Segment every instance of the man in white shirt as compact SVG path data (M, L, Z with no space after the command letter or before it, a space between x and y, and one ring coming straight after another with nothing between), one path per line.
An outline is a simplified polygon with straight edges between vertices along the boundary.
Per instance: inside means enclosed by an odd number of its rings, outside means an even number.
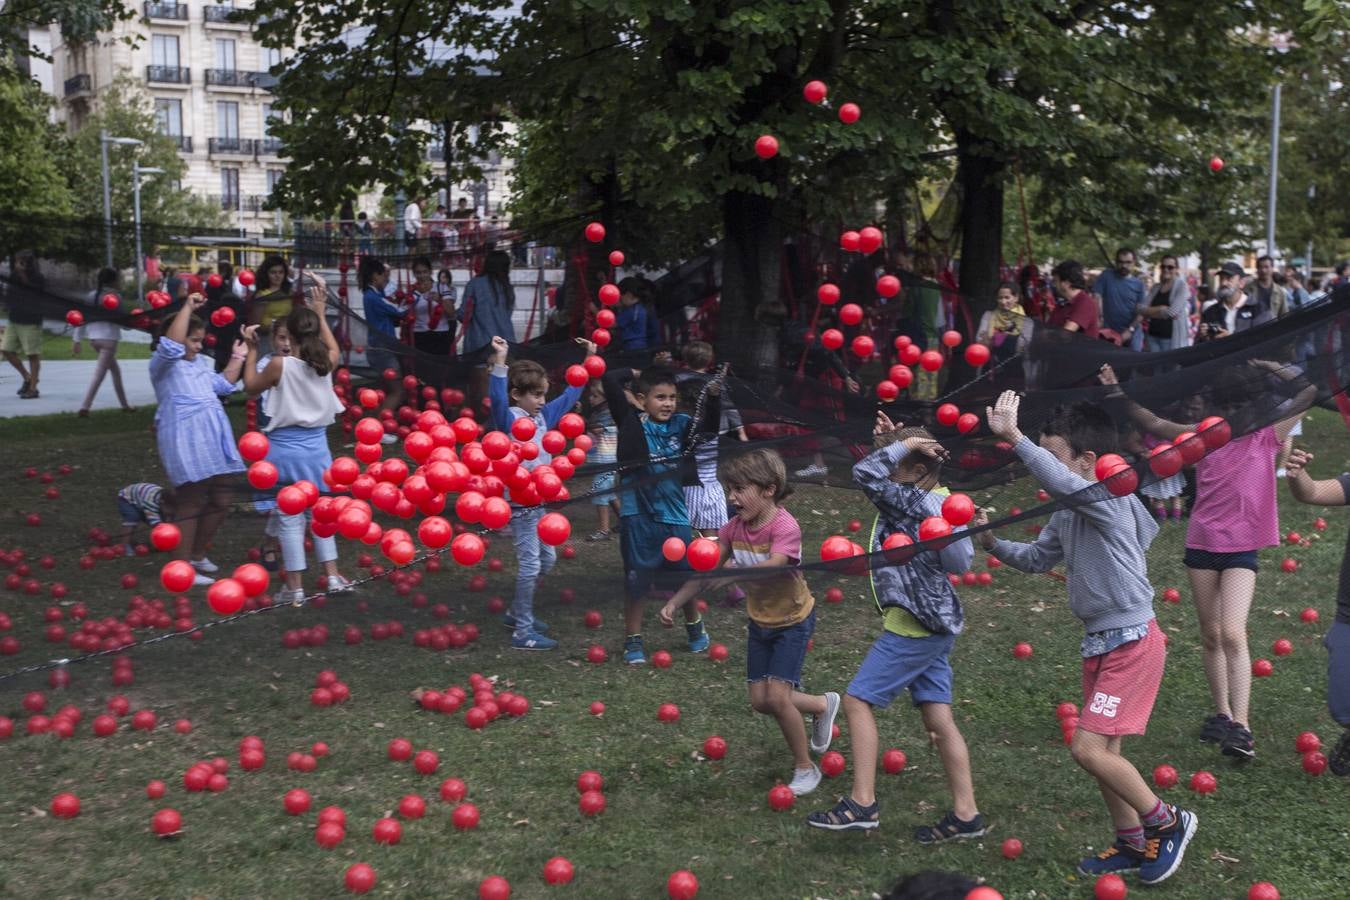
M418 239L422 224L422 214L418 200L414 197L405 205L404 217L405 244L409 253L414 254L418 252Z

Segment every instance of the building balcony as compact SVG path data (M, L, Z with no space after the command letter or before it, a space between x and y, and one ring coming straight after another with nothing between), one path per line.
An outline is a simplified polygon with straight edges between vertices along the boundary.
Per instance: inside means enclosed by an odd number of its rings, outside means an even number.
M174 143L177 150L181 153L191 153L193 150L193 140L191 136L175 134L164 135Z
M71 99L80 96L92 94L92 83L90 74L78 74L65 80L64 85L64 98Z
M238 29L247 29L249 24L240 17L241 10L231 5L217 4L203 7L203 20L208 26Z
M231 69L206 69L206 85L218 88L240 88L244 89L269 88L275 83L275 79L266 72L260 72Z
M232 137L228 138L213 137L208 139L208 154L213 155L246 156L250 157L256 155L256 141L252 139Z
M256 141L257 153L260 156L268 156L275 157L281 155L282 141L277 138L263 138Z
M158 84L181 85L186 86L191 84L190 68L176 66L148 65L146 69L146 78L147 82Z
M265 211L263 207L268 198L261 195L250 195L227 194L223 195L207 195L206 199L213 204L219 204L219 208L226 211L237 211L242 208L245 213L261 214Z
M177 22L187 24L189 11L187 5L174 2L144 2L144 15L151 20Z

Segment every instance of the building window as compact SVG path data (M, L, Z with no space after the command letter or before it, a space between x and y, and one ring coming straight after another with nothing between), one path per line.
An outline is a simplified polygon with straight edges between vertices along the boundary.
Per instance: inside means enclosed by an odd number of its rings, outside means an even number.
M264 139L271 137L270 132L270 127L273 117L273 104L265 102L262 106L262 125L261 132Z
M237 102L219 101L216 104L216 136L221 139L234 140L239 139L239 106Z
M157 67L177 69L180 65L179 48L179 41L177 35L164 35L154 34L152 38L152 64Z
M231 72L236 69L236 41L232 39L216 39L214 43L215 47L215 64L217 69Z
M155 98L155 114L158 131L162 134L178 137L183 135L182 120L182 100L174 99Z
M282 58L282 54L279 48L264 48L264 55L265 67L268 69L281 64Z
M234 209L238 207L240 199L239 186L239 168L222 168L220 172L221 176L221 205L223 209Z
M269 196L274 193L277 185L285 173L283 169L267 169L266 175L267 192Z

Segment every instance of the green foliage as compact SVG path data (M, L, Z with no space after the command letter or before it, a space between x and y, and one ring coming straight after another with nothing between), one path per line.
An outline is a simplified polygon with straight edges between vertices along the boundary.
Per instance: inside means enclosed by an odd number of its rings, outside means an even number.
M0 197L4 198L5 213L0 218L0 253L6 255L24 247L40 250L47 249L40 238L34 246L33 222L60 219L70 215L73 206L72 197L61 167L49 149L61 140L60 130L48 122L50 100L35 83L24 78L7 59L0 57L0 120L6 124L0 131Z
M108 31L116 22L129 20L136 17L140 4L125 0L11 0L4 5L0 20L0 53L10 52L18 56L48 57L30 44L27 38L27 29L56 24L66 41L72 43L87 43L95 40L100 33Z
M142 140L141 147L109 146L109 157L112 217L115 228L115 255L123 261L133 257L133 160L143 167L160 167L165 173L143 176L141 188L141 219L147 228L145 249L149 250L158 229L209 228L227 224L227 215L216 205L181 188L179 182L188 169L173 139L158 132L151 104L138 83L120 76L100 99L98 111L64 143L60 152L72 195L75 218L88 222L103 221L100 133L103 129L113 136ZM101 260L101 248L85 248L85 254Z

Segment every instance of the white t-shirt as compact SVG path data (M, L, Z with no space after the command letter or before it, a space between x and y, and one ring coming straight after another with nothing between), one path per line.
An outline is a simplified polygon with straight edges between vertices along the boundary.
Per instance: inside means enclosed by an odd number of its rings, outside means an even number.
M92 340L120 341L121 329L117 323L109 321L90 321L74 329L72 337L74 342L79 342L85 339ZM107 292L94 290L86 298L86 303L90 306L102 308L100 302L102 294Z
M449 324L455 315L454 309L455 293L453 287L446 287L436 284L426 293L413 289L414 332L445 332L449 330ZM442 308L440 320L435 328L429 326L431 311L439 305L442 298L448 299L450 306L450 312Z
M419 232L422 224L422 217L419 205L414 202L410 202L405 206L404 219L405 232L411 234L415 234Z

